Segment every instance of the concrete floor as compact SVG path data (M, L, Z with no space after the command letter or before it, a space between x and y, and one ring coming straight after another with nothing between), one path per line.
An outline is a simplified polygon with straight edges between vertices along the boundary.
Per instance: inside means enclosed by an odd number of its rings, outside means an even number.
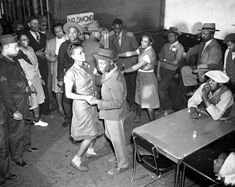
M95 149L98 154L96 157L84 158L85 163L89 166L89 171L84 173L76 170L70 166L70 161L76 152L78 147L69 141L69 128L62 129L61 126L63 120L56 111L43 119L49 123L48 127L42 127L34 126L32 132L33 145L39 148L38 153L24 153L25 160L31 165L26 168L17 167L13 162L11 165L11 172L17 174L17 179L5 183L4 187L48 187L50 186L57 187L134 187L139 186L150 179L150 177L145 177L130 183L132 175L132 164L129 169L117 176L108 176L107 171L114 166L107 161L113 154L109 143L103 136L98 139L95 145ZM128 144L129 159L132 163L132 146L130 143L132 129L145 123L148 122L147 112L142 112L142 121L138 124L133 122L133 112L130 112L125 122L125 127L126 137ZM171 170L166 176L155 182L149 185L149 187L157 186L162 187L172 187L174 183L174 170ZM143 175L149 172L139 164L137 164L137 179ZM201 186L186 178L186 186L191 187L196 187Z

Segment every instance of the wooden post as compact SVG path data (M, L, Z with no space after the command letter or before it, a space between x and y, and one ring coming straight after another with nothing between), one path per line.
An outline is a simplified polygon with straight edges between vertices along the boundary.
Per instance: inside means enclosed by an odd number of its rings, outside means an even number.
M33 0L33 12L35 16L38 16L38 4L37 0Z
M46 0L46 9L48 24L48 28L50 31L51 27L50 16L50 14L49 1L50 0Z

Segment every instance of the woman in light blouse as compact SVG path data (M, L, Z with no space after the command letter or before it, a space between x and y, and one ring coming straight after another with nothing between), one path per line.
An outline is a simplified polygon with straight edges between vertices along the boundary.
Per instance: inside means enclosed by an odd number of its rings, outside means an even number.
M151 121L155 120L155 114L154 109L155 109L159 108L158 85L157 80L154 73L154 68L156 61L156 55L153 48L151 47L153 41L152 36L148 33L146 33L142 36L141 45L136 51L128 51L124 53L119 54L118 57L130 57L136 55L138 55L138 63L129 68L125 69L122 73L128 73L136 71L138 71L136 81L136 85L135 102L138 104L136 114L134 121L140 121L141 112L142 108L146 108L148 111L149 117Z
M30 110L33 110L34 116L39 119L40 115L39 105L43 103L45 99L45 96L42 85L45 85L44 79L43 81L38 67L38 60L36 55L33 49L29 44L29 40L25 32L23 31L17 33L17 38L20 45L20 49L19 53L17 57L29 83L29 86L33 87L36 90L31 90L30 103ZM34 122L34 125L44 126L43 127L48 125L47 123L40 120L38 122Z

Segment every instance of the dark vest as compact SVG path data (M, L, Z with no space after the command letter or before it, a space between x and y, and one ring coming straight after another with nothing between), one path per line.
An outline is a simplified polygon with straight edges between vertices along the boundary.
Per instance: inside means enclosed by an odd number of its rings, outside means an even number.
M211 103L215 105L220 102L220 96L225 92L228 90L229 90L224 84L217 93L217 94L210 98ZM231 112L232 108L232 106L230 106L225 112L221 118L228 118Z
M233 52L229 51L226 59L226 72L231 81L231 82L235 82L235 59L232 59L232 53Z

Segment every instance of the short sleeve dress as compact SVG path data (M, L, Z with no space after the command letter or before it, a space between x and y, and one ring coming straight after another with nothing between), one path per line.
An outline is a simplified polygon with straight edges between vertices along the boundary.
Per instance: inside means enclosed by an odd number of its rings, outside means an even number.
M154 71L154 66L156 62L156 55L153 48L150 46L145 49L144 50L140 48L136 50L136 51L138 55L138 63L142 61L146 61L147 63L139 69L137 73L136 84L135 102L141 106L141 108L153 108L151 109L159 108L160 105L158 93L158 84Z
M77 141L85 139L93 139L97 136L102 134L104 132L103 131L98 124L98 114L97 109L96 107L89 104L84 100L79 100L75 99L77 100L73 100L73 104L72 107L73 113L71 127L71 136ZM79 64L74 63L74 64L66 73L64 79L65 84L72 84L74 89L75 93L81 95L90 95L95 96L95 82L94 77L91 71L91 68L85 63L81 66L77 65Z

